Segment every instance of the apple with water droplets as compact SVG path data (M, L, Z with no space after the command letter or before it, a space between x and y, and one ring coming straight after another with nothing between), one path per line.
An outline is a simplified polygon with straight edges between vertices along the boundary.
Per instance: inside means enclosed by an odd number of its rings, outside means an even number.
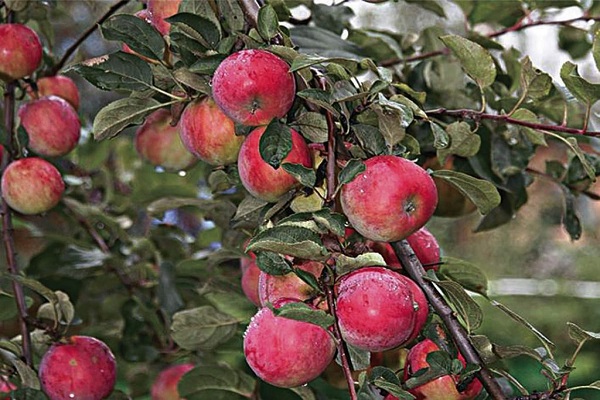
M313 304L320 308L327 307L326 302L322 301L324 299L319 298L319 292L299 277L296 273L292 272L282 275L272 275L265 272L261 271L259 275L258 287L260 302L263 307L273 303L282 298L294 298L303 301L311 299L315 299L316 304ZM315 280L319 278L324 267L323 263L316 261L306 261L294 264L294 269L298 269L311 274L315 277Z

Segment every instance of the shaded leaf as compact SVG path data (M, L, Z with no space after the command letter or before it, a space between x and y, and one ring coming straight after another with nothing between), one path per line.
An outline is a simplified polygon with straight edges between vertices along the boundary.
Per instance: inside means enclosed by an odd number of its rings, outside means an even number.
M256 313L256 306L250 302L248 300L244 295L233 291L223 291L211 290L205 293L202 293L205 298L219 311L235 318L241 323L248 323L253 315Z
M292 302L285 304L279 308L273 309L275 315L299 321L308 322L326 329L333 325L334 321L333 316L322 310L313 308L302 302Z
M540 99L548 95L552 87L552 78L546 73L534 67L529 57L527 56L520 61L521 67L521 73L520 80L523 91L527 93L527 96L535 100Z
M351 257L341 254L336 258L336 271L339 276L346 274L355 270L362 267L369 266L386 266L387 264L383 257L380 253L371 252L367 252L359 255L355 257Z
M466 289L487 296L488 281L486 276L480 268L473 264L463 260L451 257L443 256L439 272L443 276L456 282Z
M600 84L593 84L581 77L578 72L577 66L569 61L566 61L561 68L560 76L568 90L578 99L587 105L591 105L600 99Z
M217 5L220 11L220 13L224 18L231 31L242 31L244 28L244 17L243 12L239 4L238 0L217 0Z
M573 193L565 186L561 185L565 201L565 206L562 218L562 223L564 227L570 236L571 240L576 240L580 239L583 231L583 229L581 221L575 210L575 203L576 199Z
M443 291L448 298L450 303L459 314L465 325L466 330L470 333L479 328L483 320L483 313L479 305L467 294L462 286L456 282L445 280L437 282L436 283Z
M476 178L461 172L450 170L438 170L431 172L433 176L444 180L456 188L476 206L483 215L487 214L501 203L501 198L497 188L490 182L486 180Z
M264 230L251 239L246 248L247 251L270 251L310 260L319 260L325 258L328 253L325 247L324 247L318 234L309 229L297 226L275 226L275 227Z
M267 4L259 9L257 25L257 29L260 35L265 41L269 41L277 35L278 31L279 23L277 15L274 9L271 5Z
M316 172L312 168L308 168L300 164L286 163L282 163L281 167L292 176L305 187L313 187L316 182Z
M481 145L481 137L470 130L471 129L468 123L460 121L462 122L454 122L446 127L446 131L450 139L450 145L442 149L438 149L438 156L440 159L440 163L444 163L446 158L450 155L456 155L464 157L469 157L474 156L478 152Z
M114 137L127 127L131 125L141 124L146 116L153 111L163 107L163 104L152 98L132 98L131 97L117 100L109 104L100 110L95 116L92 129L95 140L101 140Z
M204 46L215 50L221 38L221 32L219 24L209 17L202 15L194 14L187 12L181 12L170 17L164 20L181 29L186 34L196 40Z
M253 377L237 369L233 369L225 364L220 364L216 365L205 365L199 366L189 371L182 377L177 386L180 397L190 400L198 400L210 398L215 398L214 393L224 391L238 394L246 398L250 398L254 390L256 382Z
M430 121L429 123L434 139L433 145L435 149L442 149L447 148L450 144L450 138L447 132L441 126L434 122Z
M460 61L462 66L465 71L477 84L482 89L492 84L495 80L497 71L493 60L490 54L485 48L474 42L457 35L447 35L440 38L448 48L450 48Z
M273 120L267 127L260 138L259 145L259 151L263 160L276 169L280 166L282 162L292 149L292 137L290 128L276 120Z
M238 323L237 319L229 315L218 311L213 306L202 306L200 307L181 311L173 315L173 321L171 325L171 336L176 343L185 350L210 350L227 341L235 334Z
M536 328L532 325L526 320L518 314L502 304L496 301L492 301L491 304L501 310L513 319L524 326L536 336L546 347L551 348L555 348L555 344L551 341Z
M339 117L339 113L333 106L334 99L330 93L324 90L316 88L309 88L298 92L297 96L311 103L323 108L328 111L332 113L335 117Z
M29 388L37 390L41 390L40 381L36 372L29 366L19 359L11 356L10 361L16 369L21 381L22 387Z
M339 181L338 185L340 186L348 183L355 179L358 175L366 170L366 166L362 160L354 159L350 159L347 163L344 168L340 171L339 176Z
M165 43L163 38L157 30L144 20L129 14L118 14L111 17L101 25L101 31L104 38L108 40L114 40L121 41L127 44L131 49L140 54L155 60L162 60L165 48Z
M328 130L326 118L324 115L316 112L306 112L299 115L294 122L295 125L301 134L310 141L314 143L320 143L328 141Z
M574 340L577 345L579 345L584 342L590 340L600 340L600 333L596 332L587 331L583 329L577 325L571 322L567 322L569 337Z
M256 263L260 270L265 272L268 274L276 276L280 275L284 275L293 271L290 264L281 254L269 251L258 251L257 254Z

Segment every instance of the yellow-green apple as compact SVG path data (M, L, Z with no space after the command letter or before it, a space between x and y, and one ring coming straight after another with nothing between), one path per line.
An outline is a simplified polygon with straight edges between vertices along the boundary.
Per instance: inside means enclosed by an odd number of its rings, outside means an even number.
M172 118L169 110L162 108L151 113L140 127L136 130L135 139L135 147L137 151L146 161L155 166L160 166L170 171L177 171L185 169L196 163L197 159L184 146L180 137L180 123L172 127L171 122Z
M169 34L171 24L164 20L174 15L178 12L178 11L181 0L148 0L147 5L150 15L149 17L152 24L163 36Z
M225 165L235 163L241 146L244 140L244 136L235 134L235 126L233 121L223 113L213 100L207 97L193 102L186 107L181 117L180 124L180 133L183 143L188 150L203 161L212 165Z
M227 115L240 124L251 126L263 125L269 123L272 119L284 117L293 104L295 93L295 81L287 63L276 55L264 50L249 49L234 53L221 62L216 70L212 79L213 96L216 102Z
M4 171L2 175L1 188L2 196L8 205L13 209L23 214L36 214L46 212L55 206L60 200L65 188L64 182L59 171L50 163L43 159L34 157L20 159L9 164Z
M364 267L342 276L336 286L337 299L336 304L338 320L343 339L348 343L356 347L367 351L378 352L391 349L405 343L412 338L415 332L420 330L425 321L421 317L426 311L427 303L422 304L422 299L419 295L420 289L410 283L410 279L392 270L382 267Z
M71 104L64 99L54 95L42 97L26 103L21 106L18 113L21 123L27 134L29 139L28 148L39 155L47 157L57 157L65 155L75 148L79 140L80 136L81 125L76 111Z
M178 389L178 384L184 374L194 368L194 365L190 363L182 363L184 364L179 364L168 367L160 372L154 381L151 388L151 400L180 400Z
M242 272L241 281L242 290L248 299L257 306L260 306L259 289L259 278L261 271L258 267L255 260L256 256L250 252L250 257L242 257L240 260L240 267Z
M303 301L312 299L319 295L319 292L305 282L293 272L288 273L284 275L272 275L265 272L261 271L259 275L258 287L260 303L263 307L273 303L282 298L294 298ZM311 274L317 279L320 275L324 267L323 263L316 261L304 261L294 265L294 267ZM326 302L319 303L319 299L315 299L316 303L315 306L322 306L326 308Z
M270 202L275 202L281 196L295 187L299 185L298 181L281 167L277 169L274 168L262 159L259 150L260 139L265 131L266 127L262 126L255 129L247 136L242 145L238 157L238 168L240 179L243 185L249 193L258 198ZM292 147L289 153L281 163L291 163L300 164L308 168L312 167L312 159L310 151L302 136L291 128Z
M322 373L333 359L337 347L332 337L324 328L307 322L295 320L275 315L269 307L263 307L253 317L244 335L244 353L247 363L257 376L266 382L276 386L289 388L303 385L316 378ZM273 308L279 308L285 304L299 301L294 299L282 299L274 303Z
M462 392L459 392L456 385L460 380L460 376L454 375L446 375L434 379L422 385L413 388L408 391L419 400L470 400L476 398L481 391L482 385L478 378L471 381ZM404 379L405 381L411 377L420 370L429 367L427 360L427 355L432 352L440 351L439 346L429 338L413 346L409 352L404 370ZM463 365L466 365L464 358L459 354L458 358Z
M341 189L341 204L344 212L353 228L366 238L371 240L389 242L401 240L405 238L422 227L431 218L437 203L437 193L435 184L429 174L422 168L416 164L404 158L388 155L374 156L364 162L366 169Z
M42 60L42 45L36 32L27 26L22 24L15 23L13 24L0 24L0 79L7 81L19 79L30 75L39 67Z
M41 97L54 95L62 98L71 104L76 111L79 107L79 91L76 85L72 79L64 75L57 75L53 76L49 76L40 78L36 82L38 92L36 95ZM29 94L33 94L31 90Z
M47 351L41 360L38 372L43 391L52 400L80 399L93 400L101 400L108 396L113 390L116 379L116 363L115 358L110 349L106 344L95 338L87 336L72 336L64 341L54 343Z

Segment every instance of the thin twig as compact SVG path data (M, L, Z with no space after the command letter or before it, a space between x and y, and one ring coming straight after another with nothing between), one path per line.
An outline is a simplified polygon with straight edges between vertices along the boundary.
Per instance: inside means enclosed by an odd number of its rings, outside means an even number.
M260 6L256 0L240 0L240 4L245 15L246 19L252 27L256 28L258 20L258 13Z
M77 49L98 27L112 15L121 8L127 4L130 0L121 0L112 6L111 6L107 12L84 32L81 35L66 51L58 63L53 67L51 71L51 75L55 75L66 63Z
M475 374L479 379L492 399L497 400L504 400L505 397L500 387L470 341L466 332L458 320L453 310L445 301L431 282L423 279L426 273L423 267L409 244L406 240L391 243L391 244L404 269L412 280L416 282L426 295L427 299L444 323L459 350L462 354L467 362L473 364L478 365L481 369Z
M327 154L327 172L326 170L327 193L325 202L325 206L330 207L335 207L335 198L334 200L336 185L336 176L335 172L336 166L336 156L335 152L336 148L336 128L332 113L327 110L325 110L328 131ZM327 90L327 79L323 76L319 76L319 84L323 90Z

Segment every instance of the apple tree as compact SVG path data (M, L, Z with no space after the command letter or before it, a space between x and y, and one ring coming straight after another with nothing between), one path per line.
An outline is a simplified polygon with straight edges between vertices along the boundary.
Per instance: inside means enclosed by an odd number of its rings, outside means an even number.
M427 225L436 219L480 215L475 231L489 231L518 218L534 180L559 187L564 203L560 219L573 243L584 234L576 198L600 199L593 185L600 170L593 108L600 97L600 86L581 75L574 60L589 55L600 72L600 6L592 1L238 0L164 0L97 2L0 0L0 73L3 102L1 207L4 268L0 275L0 390L10 399L383 399L564 399L596 395L600 384L570 385L581 350L600 335L564 320L576 350L565 360L554 356L555 344L518 313L490 297L484 268L462 258L446 257ZM545 25L559 27L558 44L574 58L560 66L560 83L534 65L529 56L502 44L501 37ZM497 343L479 330L485 317L480 302L488 302L504 314L503 324L523 325L539 342L538 347ZM401 31L360 27L356 20L381 7L415 19ZM534 359L547 384L541 393L521 384L504 361L521 357ZM68 35L56 18L75 26ZM532 164L533 157L545 157L542 168ZM566 9L577 16L560 19ZM420 25L427 17L440 23ZM99 42L84 50L86 41Z

